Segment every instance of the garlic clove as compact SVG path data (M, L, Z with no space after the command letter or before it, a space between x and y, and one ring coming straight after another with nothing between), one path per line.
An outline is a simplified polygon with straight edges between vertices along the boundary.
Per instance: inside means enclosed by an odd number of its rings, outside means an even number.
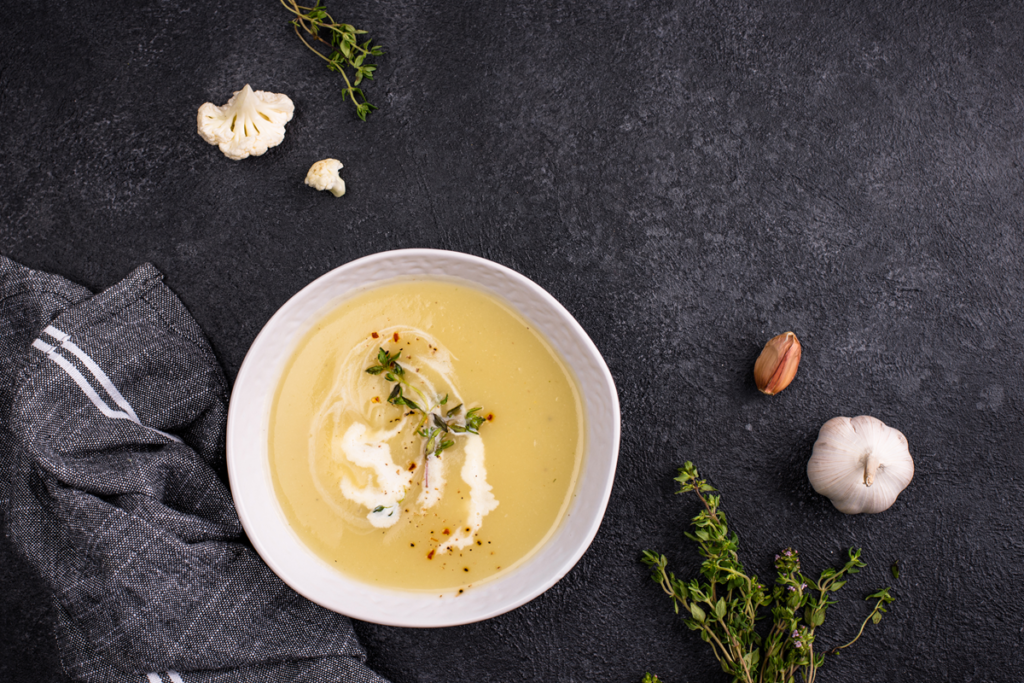
M802 354L802 347L796 336L791 330L775 337L768 341L755 363L754 370L755 382L759 390L768 395L775 395L787 387L795 377Z
M905 435L871 416L860 416L855 418L837 417L826 422L821 428L807 467L808 478L817 492L831 499L835 507L846 514L877 513L887 509L913 479L914 465Z

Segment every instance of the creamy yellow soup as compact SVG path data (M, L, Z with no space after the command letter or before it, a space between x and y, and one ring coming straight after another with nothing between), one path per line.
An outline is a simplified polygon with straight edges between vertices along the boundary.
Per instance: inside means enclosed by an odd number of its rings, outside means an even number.
M276 495L294 532L319 556L345 574L367 583L413 590L463 589L520 565L552 535L570 503L581 464L584 441L584 415L578 388L557 352L526 321L498 299L459 282L407 279L359 293L325 316L298 345L286 367L271 409L269 455Z

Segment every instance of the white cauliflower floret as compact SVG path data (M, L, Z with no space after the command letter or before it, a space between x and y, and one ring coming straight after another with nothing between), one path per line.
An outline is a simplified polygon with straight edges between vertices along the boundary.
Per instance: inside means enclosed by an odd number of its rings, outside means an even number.
M200 136L209 143L215 145L229 158L239 160L251 156L258 156L284 141L285 125L293 116L294 104L287 95L252 90L247 83L242 90L236 92L225 105L219 107L209 102L203 104L198 111L197 123Z
M329 190L334 196L339 197L345 194L346 188L344 180L340 178L339 171L344 165L336 159L324 159L313 164L309 170L305 179L306 184L320 191Z

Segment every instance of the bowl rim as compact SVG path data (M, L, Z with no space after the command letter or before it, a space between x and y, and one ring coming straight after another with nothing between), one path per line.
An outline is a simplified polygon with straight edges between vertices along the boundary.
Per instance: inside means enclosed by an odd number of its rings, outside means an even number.
M621 410L615 382L599 350L573 315L545 289L521 273L488 259L461 252L422 248L377 252L345 263L317 277L289 298L262 327L250 346L236 376L228 409L226 441L226 460L231 492L239 519L250 542L263 561L284 583L308 599L330 610L364 621L391 626L414 627L446 627L482 621L515 609L543 594L573 568L591 545L604 518L614 482L621 439ZM249 510L240 470L244 456L235 447L241 440L237 433L244 410L252 410L252 400L236 399L237 391L251 381L258 364L264 362L260 352L269 339L278 335L288 316L329 281L340 276L340 271L350 271L403 257L430 259L443 258L483 267L514 281L543 303L572 334L587 353L600 376L599 383L608 390L608 406L614 418L611 422L611 441L601 489L590 494L599 498L582 535L578 536L575 550L541 581L515 598L465 616L435 613L426 619L409 615L383 616L358 609L348 610L310 590L280 564L274 550L257 527ZM436 592L404 591L368 584L333 570L344 577L344 581L371 593L385 594L391 598L414 600L425 598L436 601ZM431 274L422 276L462 281L498 297L522 316L531 318L512 302L484 284L467 277ZM396 278L382 278L370 281L365 287L349 287L337 294L330 306L336 306L360 290L366 291ZM529 565L559 536L558 531L567 521L563 518L544 544L527 557L524 567ZM480 587L498 585L519 570L514 569L482 582ZM306 334L308 327L286 336L293 345ZM304 318L306 324L327 312L320 310ZM285 365L281 363L273 373L278 381ZM268 413L264 410L262 422L265 435ZM578 491L585 473L582 469L576 485ZM563 355L563 359L572 370L574 362ZM301 544L309 554L316 554ZM567 515L576 503L571 503Z

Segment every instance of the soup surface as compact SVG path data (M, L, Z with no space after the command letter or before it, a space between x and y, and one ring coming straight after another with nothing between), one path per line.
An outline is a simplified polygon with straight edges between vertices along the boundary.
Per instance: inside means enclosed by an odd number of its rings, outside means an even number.
M459 282L409 279L375 288L350 298L329 314L301 341L287 365L271 409L269 455L275 491L291 527L314 552L341 572L365 582L406 589L438 590L466 587L511 569L531 555L554 532L571 499L581 464L584 436L583 409L576 384L556 352L529 324L498 299Z

